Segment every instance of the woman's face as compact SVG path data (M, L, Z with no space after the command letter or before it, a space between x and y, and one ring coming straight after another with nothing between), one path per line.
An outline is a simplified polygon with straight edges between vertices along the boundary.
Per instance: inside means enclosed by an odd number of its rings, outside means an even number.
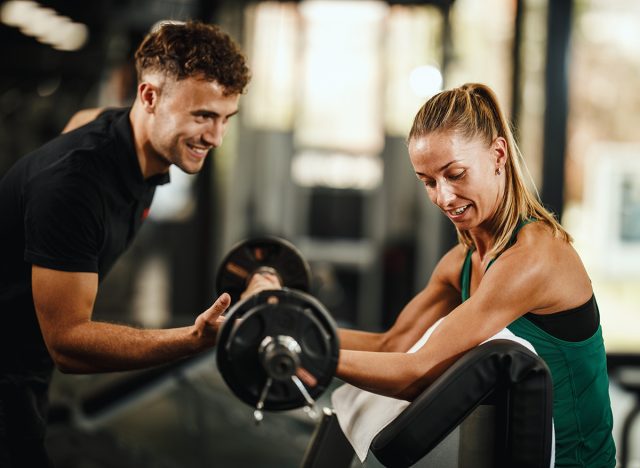
M411 139L408 146L410 158L417 176L424 184L430 199L456 226L459 230L469 230L481 226L487 221L493 218L504 192L506 149L506 141L500 136L488 145L481 137L467 138L453 131L440 131Z

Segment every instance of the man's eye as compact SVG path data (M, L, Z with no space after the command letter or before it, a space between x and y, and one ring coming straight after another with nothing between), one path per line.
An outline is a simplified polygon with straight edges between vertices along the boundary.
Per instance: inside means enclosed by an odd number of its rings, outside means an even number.
M460 171L460 172L453 174L449 175L449 177L448 178L452 180L458 180L462 178L465 175L466 171Z
M423 182L425 186L426 187L431 188L435 187L435 181L431 180L424 180Z
M198 122L203 122L209 120L213 118L214 117L208 114L195 114L195 117Z

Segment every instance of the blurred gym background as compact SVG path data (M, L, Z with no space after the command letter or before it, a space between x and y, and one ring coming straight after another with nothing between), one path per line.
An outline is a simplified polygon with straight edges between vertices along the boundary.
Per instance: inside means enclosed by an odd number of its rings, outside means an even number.
M0 69L0 176L20 157L58 134L77 109L99 106L129 106L136 90L132 54L145 33L159 20L192 18L219 24L241 44L250 61L253 78L224 142L196 177L172 171L172 183L159 189L149 219L135 242L101 286L95 318L153 328L188 324L215 299L214 281L218 263L229 248L242 239L263 235L280 235L297 245L313 267L313 293L327 306L340 325L378 331L390 325L404 304L425 284L438 258L456 241L450 223L432 207L412 171L404 142L413 116L424 100L441 89L476 80L494 88L512 121L529 169L545 204L557 214L570 232L591 276L600 307L608 354L618 452L627 434L630 466L640 467L640 421L627 420L640 398L640 92L640 3L634 0L523 0L343 1L138 0L46 1L7 0L0 3ZM87 376L55 375L49 447L60 467L119 467L298 466L314 425L301 411L267 415L262 426L253 425L251 409L233 397L220 380L212 353L187 362L146 372Z

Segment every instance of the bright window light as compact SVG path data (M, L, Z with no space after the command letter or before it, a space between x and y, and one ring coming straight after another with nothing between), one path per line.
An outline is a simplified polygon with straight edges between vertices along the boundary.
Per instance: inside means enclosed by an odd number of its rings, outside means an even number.
M87 26L81 23L73 22L70 18L60 15L53 9L43 7L36 2L25 0L9 0L0 7L0 21L9 26L17 28L25 35L33 37L40 42L51 46L56 49L66 51L73 51L78 50L86 44L89 35Z
M66 51L71 51L78 50L88 41L88 29L84 24L76 23L71 23L64 27L57 30L49 35L48 40L42 40L42 42L47 43L56 49Z
M426 65L415 68L410 75L409 80L412 91L418 96L424 98L431 97L442 90L443 78L439 69L433 66Z
M376 154L384 145L383 111L380 96L383 91L382 58L380 47L384 32L384 23L389 5L380 1L304 1L299 6L304 23L304 34L301 69L301 87L299 107L295 123L294 140L298 147L311 147L332 150L338 149L352 153Z
M295 156L292 163L292 179L300 186L312 187L317 186L341 189L350 189L369 190L374 189L381 184L383 177L383 169L382 160L377 156L336 153L329 153L317 151L302 151Z
M443 16L437 7L430 5L413 6L393 5L388 16L384 44L384 60L386 85L384 100L385 111L384 118L387 135L404 138L408 133L415 115L425 99L421 94L429 94L424 92L416 93L409 79L413 70L426 64L439 65L441 60L441 42L443 26Z
M252 79L247 96L247 105L243 109L243 116L250 125L257 128L279 131L290 131L293 125L297 89L298 61L298 48L300 29L297 5L291 3L269 2L261 2L247 8L246 21L251 27L247 28L248 55L251 62Z
M9 1L3 4L0 8L0 18L3 23L9 26L16 27L20 27L27 23L29 17L38 6L37 2L22 0L24 1Z

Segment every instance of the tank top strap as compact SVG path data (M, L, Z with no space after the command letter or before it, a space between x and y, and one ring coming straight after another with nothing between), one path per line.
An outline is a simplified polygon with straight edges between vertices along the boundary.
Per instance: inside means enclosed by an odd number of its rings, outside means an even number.
M462 302L466 301L470 296L470 290L471 268L471 257L474 249L468 249L463 264L460 278L461 290Z
M507 246L507 248L511 247L515 242L517 238L517 235L522 228L526 225L530 223L538 221L536 218L525 218L520 221L514 230ZM499 255L490 261L485 270L485 273L489 269L499 256Z
M470 285L472 264L471 263L471 259L474 248L469 248L464 259L460 277L461 293L461 298L464 303L470 296ZM516 240L518 232L526 225L532 222L539 221L535 218L525 218L520 221L513 232L507 248L508 248L514 244ZM486 272L498 257L496 257L490 261L485 270Z

